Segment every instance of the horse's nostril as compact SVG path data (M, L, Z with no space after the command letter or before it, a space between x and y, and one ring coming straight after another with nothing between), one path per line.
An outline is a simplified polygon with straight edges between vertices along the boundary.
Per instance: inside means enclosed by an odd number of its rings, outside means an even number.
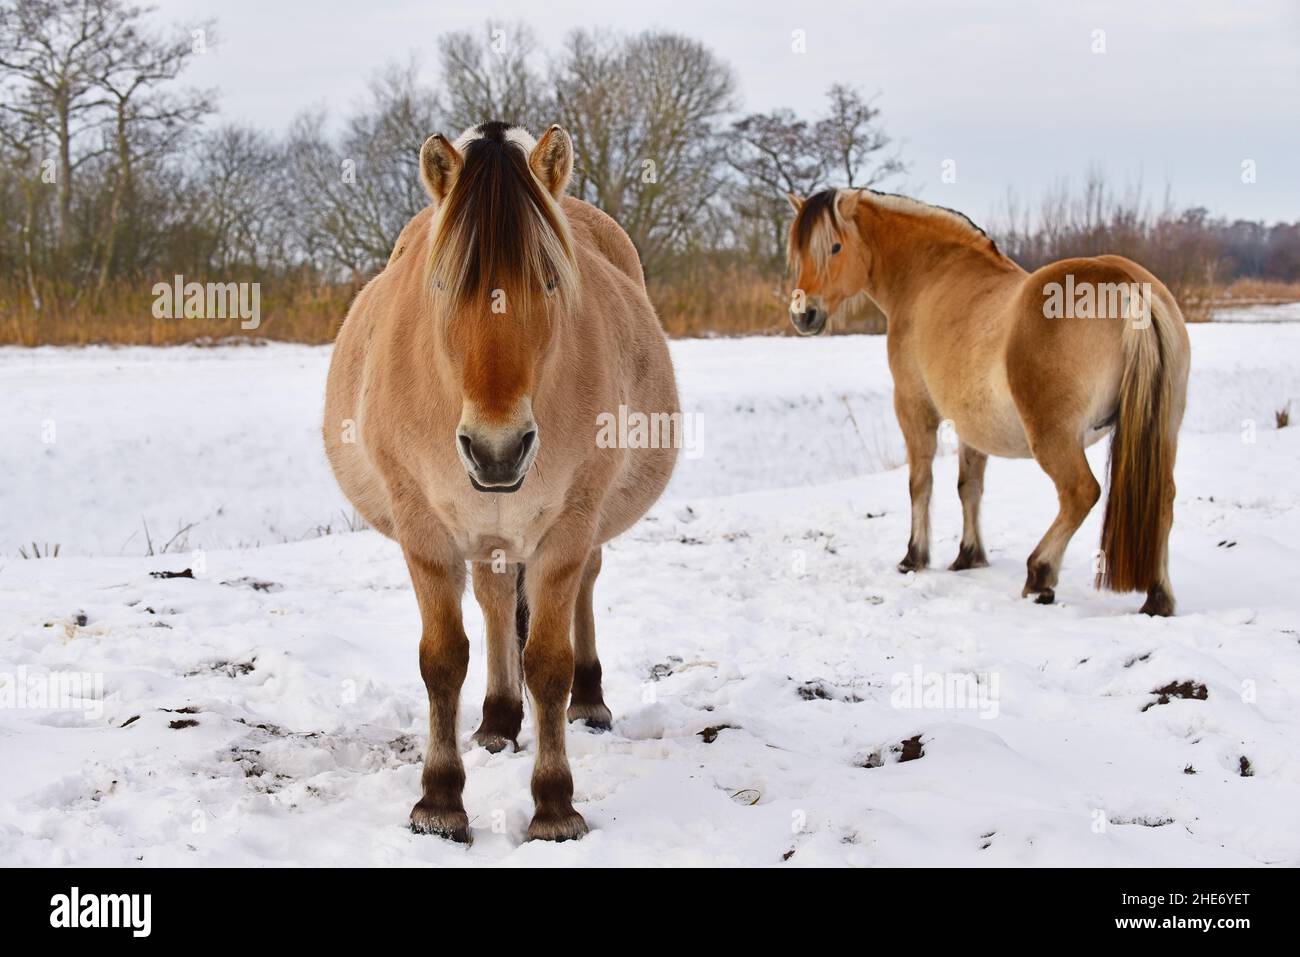
M465 455L472 464L476 467L480 464L474 454L472 438L469 435L461 433L458 437L459 442Z
M530 430L521 435L518 457L515 464L520 466L527 457L533 446L536 440L536 430Z

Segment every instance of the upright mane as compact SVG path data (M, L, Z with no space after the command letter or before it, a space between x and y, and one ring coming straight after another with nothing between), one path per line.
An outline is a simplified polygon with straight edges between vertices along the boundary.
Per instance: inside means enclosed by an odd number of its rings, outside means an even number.
M807 249L819 269L824 266L833 245L847 228L840 213L838 199L843 190L833 188L820 191L807 199L800 209L793 224L790 254L792 268L801 250ZM861 189L864 196L879 207L926 219L948 232L954 240L986 252L999 259L1005 258L991 238L964 214L945 207L928 204L912 198L870 189Z
M527 158L536 141L522 129L496 120L466 130L454 144L463 157L463 166L451 190L435 214L429 265L430 279L448 315L466 310L481 313L526 311L542 296L553 295L564 309L575 303L578 284L575 258L567 221L556 200L531 172Z

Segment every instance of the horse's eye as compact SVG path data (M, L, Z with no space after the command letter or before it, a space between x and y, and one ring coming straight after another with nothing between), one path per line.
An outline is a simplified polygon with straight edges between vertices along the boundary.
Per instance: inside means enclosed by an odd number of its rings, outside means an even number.
M546 286L546 292L549 294L554 292L557 286L557 279L552 278L547 281Z
M840 243L834 243L831 249L831 254L833 255L838 253L842 248Z

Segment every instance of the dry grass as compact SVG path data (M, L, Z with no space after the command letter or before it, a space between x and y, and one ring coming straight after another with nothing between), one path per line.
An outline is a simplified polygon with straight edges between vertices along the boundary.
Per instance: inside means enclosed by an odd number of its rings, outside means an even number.
M733 266L696 268L692 274L650 280L647 287L669 338L753 335L794 335L788 312L790 285L783 278L766 276L756 270ZM884 317L868 300L838 318L831 331L841 333L884 333Z
M42 290L44 309L37 311L23 288L0 286L0 345L136 345L213 344L267 340L318 344L332 342L362 282L336 285L301 279L261 281L261 322L256 330L243 329L238 319L158 319L153 316L152 282L123 283L90 301L69 295L66 290ZM743 267L705 265L649 283L650 294L668 335L673 338L718 336L794 334L787 313L788 283ZM884 332L884 317L869 303L837 320L833 332Z
M320 344L332 342L361 283L331 284L302 279L263 281L261 288L261 325L255 330L243 330L238 319L155 319L151 283L122 284L90 303L46 292L44 310L37 312L22 288L0 286L0 345L137 345L212 344L266 340ZM794 334L787 313L789 282L743 266L702 265L675 275L652 278L648 288L667 334L672 338ZM1243 279L1224 287L1201 286L1173 288L1188 321L1206 321L1213 307L1228 304L1300 302L1300 284ZM830 333L884 333L885 318L868 299L835 320Z
M331 343L359 286L317 283L301 279L262 281L259 326L255 329L242 329L240 319L156 318L153 314L152 282L122 283L91 300L57 289L42 289L43 308L37 311L24 289L0 286L0 345L166 345L262 339L309 343Z
M25 546L19 548L19 554L22 559L27 560L32 560L56 558L59 556L60 546L57 542L52 547L49 543L45 543L43 547L35 542L31 542L31 553L28 552Z
M1213 305L1276 305L1300 301L1300 282L1288 282L1251 278L1242 278L1214 291Z

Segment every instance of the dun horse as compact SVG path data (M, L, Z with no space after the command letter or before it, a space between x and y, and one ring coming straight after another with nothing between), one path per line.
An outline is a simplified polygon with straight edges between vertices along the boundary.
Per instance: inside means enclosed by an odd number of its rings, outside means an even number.
M432 203L405 227L384 270L360 292L337 339L328 378L324 435L330 462L343 490L369 524L401 544L423 621L419 658L430 706L429 743L422 776L423 795L410 814L412 828L467 843L471 837L462 798L465 777L457 739L457 709L470 651L460 612L468 562L487 628L488 689L475 742L495 752L516 741L523 717L522 684L531 694L538 747L530 786L536 807L527 837L558 840L580 838L588 828L572 804L573 783L565 749L565 718L609 727L595 642L593 593L604 543L628 528L654 503L667 483L677 452L672 442L631 449L597 439L599 417L623 407L677 420L676 384L662 328L648 299L637 253L621 227L594 207L564 195L572 167L572 146L566 131L553 125L537 143L521 129L493 121L467 131L454 144L435 134L420 149L421 176Z
M1167 567L1175 488L1173 474L1177 437L1185 405L1190 356L1184 320L1169 290L1141 265L1117 256L1068 259L1028 273L1000 253L988 237L960 214L901 197L860 189L824 190L805 201L790 195L796 214L789 237L790 263L798 278L791 318L801 334L816 334L845 302L864 293L888 316L887 352L894 383L895 408L907 447L912 508L910 541L899 571L922 570L929 562L929 506L937 428L944 418L953 421L959 441L959 486L964 528L953 570L987 565L978 524L986 456L1033 457L1054 481L1059 499L1059 514L1030 556L1023 594L1051 604L1066 545L1102 494L1083 450L1111 430L1109 493L1103 523L1098 586L1146 593L1145 614L1171 616L1175 604Z

